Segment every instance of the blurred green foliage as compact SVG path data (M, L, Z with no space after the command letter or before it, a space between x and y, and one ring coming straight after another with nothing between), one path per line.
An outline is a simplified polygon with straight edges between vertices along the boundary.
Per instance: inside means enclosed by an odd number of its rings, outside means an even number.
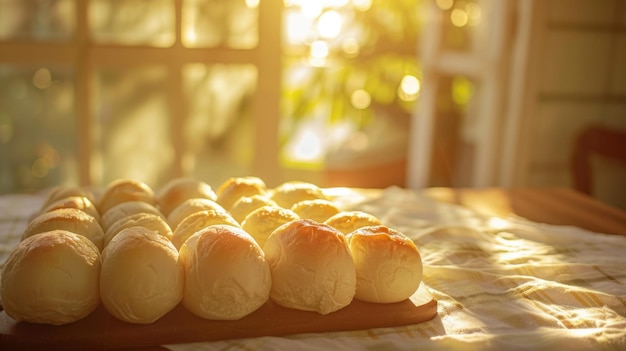
M359 127L363 127L382 114L394 118L408 119L416 101L402 101L398 95L398 88L404 75L412 75L421 80L422 76L417 56L418 39L423 26L420 13L425 1L405 0L386 1L382 0L373 0L370 8L365 11L345 9L351 11L350 21L344 24L341 32L358 34L358 55L350 55L343 51L339 41L346 39L340 36L335 42L331 42L328 58L322 67L309 66L302 54L308 52L304 50L292 50L298 54L289 54L289 49L283 57L284 77L282 99L282 110L283 118L288 119L291 125L320 113L325 113L329 124L349 120ZM360 110L351 103L352 93L358 89L365 90L371 97L371 103L368 108ZM298 75L299 79L295 83L289 75ZM285 142L289 135L283 135L281 142Z

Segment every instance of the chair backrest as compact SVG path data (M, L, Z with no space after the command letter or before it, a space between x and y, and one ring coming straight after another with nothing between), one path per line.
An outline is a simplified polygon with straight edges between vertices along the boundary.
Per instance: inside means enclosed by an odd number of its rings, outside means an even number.
M592 125L581 132L574 141L574 145L571 164L572 166L573 184L575 189L587 194L592 195L593 181L592 156L597 155L612 159L619 162L626 164L626 131L614 130L604 126Z

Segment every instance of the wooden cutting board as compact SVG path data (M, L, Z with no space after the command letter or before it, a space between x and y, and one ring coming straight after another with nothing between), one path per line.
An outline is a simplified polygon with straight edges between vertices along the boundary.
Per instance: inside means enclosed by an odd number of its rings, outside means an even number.
M168 344L209 341L266 336L282 336L294 334L356 330L417 324L434 318L437 313L437 303L423 284L410 299L398 303L386 304L367 303L355 300L347 307L327 315L285 308L269 301L257 311L237 321L218 321L201 319L192 314L180 305L172 311L154 323L146 325L130 324L115 319L101 306L89 316L77 322L61 326L41 325L14 321L4 311L0 312L0 350L56 349L73 350L131 348Z

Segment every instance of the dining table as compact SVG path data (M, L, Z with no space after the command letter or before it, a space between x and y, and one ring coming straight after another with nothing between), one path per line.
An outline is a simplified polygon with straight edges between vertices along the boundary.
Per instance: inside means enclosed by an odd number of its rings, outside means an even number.
M378 218L383 224L408 236L418 247L423 264L422 292L429 311L417 318L421 310L410 304L381 306L372 309L356 304L346 313L328 317L326 327L311 327L306 323L280 323L280 316L248 324L246 332L221 332L221 323L214 332L195 333L187 339L159 337L155 332L144 335L139 343L124 333L125 342L113 344L120 349L171 350L319 350L340 349L363 350L626 350L626 212L569 188L454 188L438 187L415 189L392 186L380 189L337 187L324 189L324 193L343 210L367 212ZM43 192L0 195L0 266L19 241L23 230L40 209L47 195ZM21 328L0 317L0 346L26 344L56 327ZM122 336L116 334L120 328L107 330L106 324L97 334L111 340ZM72 339L70 334L66 339L55 339L50 349L69 347ZM97 344L84 344L97 349ZM347 317L360 320L340 320Z

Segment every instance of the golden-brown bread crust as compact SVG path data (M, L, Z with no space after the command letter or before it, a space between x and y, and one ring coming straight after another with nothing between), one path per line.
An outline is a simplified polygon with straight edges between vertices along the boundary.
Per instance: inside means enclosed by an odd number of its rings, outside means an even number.
M128 201L117 204L101 215L101 226L105 232L116 222L122 218L126 218L139 213L147 213L159 216L165 219L165 217L157 207L151 204L141 201Z
M300 218L293 211L276 206L263 206L251 212L244 220L241 225L243 229L247 231L256 241L261 247L263 247L267 239L275 229L284 224Z
M210 226L219 224L235 226L236 227L240 227L239 223L228 213L214 210L206 210L202 211L196 212L186 217L177 227L173 233L172 242L178 250L190 236L203 229Z
M88 197L84 196L79 196L76 195L67 197L54 201L41 209L40 213L49 212L57 209L64 208L73 208L81 210L95 218L98 221L102 220L100 214L95 205Z
M327 219L324 223L329 225L337 229L343 233L348 234L353 231L362 227L382 224L380 220L371 214L361 211L342 211Z
M104 214L107 210L120 203L128 201L142 201L156 206L156 200L154 192L149 185L139 180L133 179L118 179L109 183L104 190L98 202L97 206L100 213Z
M258 309L267 302L272 284L271 275L263 252L250 235L240 228L228 225L212 225L196 233L187 240L182 246L179 253L180 260L185 268L185 289L182 303L187 310L202 318L220 320L236 320L242 318Z
M350 304L355 294L356 286L356 273L353 260L344 235L332 227L310 220L303 219L290 222L276 229L269 237L264 247L266 258L271 270L273 282L271 293L272 300L285 307L327 314L338 310Z
M152 323L174 308L182 298L184 283L184 274L183 269L178 260L178 252L169 240L152 230L139 226L135 226L124 229L116 235L102 253L102 268L100 278L100 294L103 305L113 316L120 320L131 323L145 324Z
M104 238L104 247L106 248L116 235L125 229L136 226L140 226L151 230L159 234L165 238L171 241L173 233L166 221L160 216L149 213L137 213L126 217L121 218L115 222L106 230Z
M196 212L207 210L215 210L213 211L228 213L225 209L215 201L209 199L203 198L193 198L187 200L183 202L173 210L170 213L167 217L168 224L174 231L182 221L187 217L192 214Z
M278 206L273 200L269 199L266 195L256 194L257 195L245 196L238 199L233 205L230 210L230 212L234 219L241 223L249 213L258 208L265 206Z
M175 178L164 185L156 194L156 198L159 208L166 217L175 208L185 201L192 198L203 198L215 201L218 197L210 185L205 182L192 178Z
M267 191L267 187L263 180L257 177L234 177L230 178L221 184L216 191L217 197L217 201L221 206L229 211L235 202L242 197L260 194L265 194Z
M286 208L291 208L295 203L306 200L321 199L325 199L326 197L321 188L314 184L308 182L298 181L289 181L279 185L271 190L271 199L275 201L280 206Z
M311 219L316 221L322 223L332 216L340 212L340 209L332 202L328 200L324 199L315 199L311 200L305 200L295 203L290 209L297 214L300 218L305 219Z
M391 303L403 301L415 293L421 284L423 267L420 253L414 242L400 232L385 226L369 226L358 229L347 235L349 245L355 264L357 275L357 288L355 298L366 302L383 303Z
M3 267L0 286L0 296L5 312L16 321L57 325L75 322L91 314L100 303L98 284L100 269L100 253L96 246L84 236L62 230L55 230L27 237L13 249Z
M97 203L96 198L93 192L81 187L73 186L58 186L51 189L46 198L41 208L42 210L46 207L57 201L73 196L79 196L88 198L90 202L92 202L95 206Z
M37 234L54 230L66 230L83 236L90 240L101 251L104 245L104 232L99 222L92 216L79 209L73 208L60 208L39 214L29 222L22 234L22 240Z

